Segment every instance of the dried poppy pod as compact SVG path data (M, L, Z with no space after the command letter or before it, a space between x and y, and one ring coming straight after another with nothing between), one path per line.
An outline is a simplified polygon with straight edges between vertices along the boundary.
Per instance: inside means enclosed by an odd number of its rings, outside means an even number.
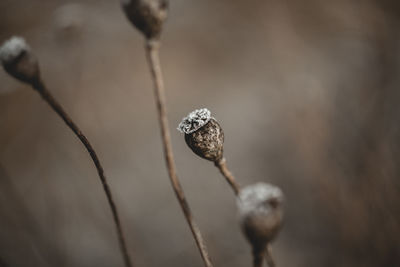
M283 219L283 209L282 204L284 197L282 192L278 187L264 183L258 183L256 184L244 187L240 192L237 199L237 204L239 212L239 219L242 230L246 238L252 246L255 266L261 266L265 253L268 253L268 246L274 239L277 235L282 225ZM267 260L273 262L271 256L267 254Z
M38 63L36 58L31 51L29 46L22 37L12 37L3 44L0 48L0 60L6 72L15 78L23 82L27 83L32 84L38 81L40 75Z
M227 167L225 158L223 156L223 152L224 134L222 129L216 120L211 115L211 113L208 109L204 108L195 110L182 120L178 127L179 131L185 134L185 141L194 153L203 158L214 162L214 164L220 171L234 191L236 195L240 192L240 187L232 174Z
M158 39L161 33L162 29L163 23L167 17L168 4L168 0L121 0L121 4L125 13L127 17L134 26L139 30L149 39Z
M191 149L194 153L203 158L211 161L216 162L222 159L223 155L223 150L224 134L222 129L218 123L215 119L211 117L211 113L208 109L204 108L195 110L182 120L178 127L178 130L185 134L185 139L186 143Z

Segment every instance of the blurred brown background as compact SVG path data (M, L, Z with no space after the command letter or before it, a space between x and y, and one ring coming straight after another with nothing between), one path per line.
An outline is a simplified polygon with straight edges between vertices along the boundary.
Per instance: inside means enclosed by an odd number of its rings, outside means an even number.
M172 0L161 52L167 91L169 115L178 173L193 211L208 244L215 266L251 266L250 250L237 225L235 203L231 190L213 165L195 156L186 146L182 136L175 128L183 116L195 108L208 107L225 130L225 155L232 170L242 185L263 181L279 185L286 194L286 223L274 246L274 253L279 267L346 266L400 266L400 146L399 117L400 9L398 1L367 0L363 1L273 0L269 1L195 0ZM202 266L201 260L169 183L163 157L150 77L143 51L143 38L126 20L117 1L66 1L0 0L0 42L14 35L24 36L39 58L42 74L49 88L92 142L102 161L120 211L129 246L136 266ZM110 211L93 165L79 141L33 90L9 77L1 69L0 74L0 266L58 266L62 267L123 266Z

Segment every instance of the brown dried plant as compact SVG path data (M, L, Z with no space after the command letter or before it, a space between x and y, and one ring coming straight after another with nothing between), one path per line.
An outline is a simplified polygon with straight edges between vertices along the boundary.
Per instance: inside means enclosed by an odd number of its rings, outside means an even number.
M265 258L270 267L275 267L275 262L272 257L271 250L271 243L277 235L282 225L283 217L283 192L277 187L269 184L259 183L240 188L233 175L226 166L226 161L223 155L224 132L219 124L207 108L202 108L190 112L181 122L177 129L185 135L185 142L194 153L202 158L213 162L226 179L233 190L236 196L241 228L246 238L252 247L253 259L253 267L261 267Z
M15 78L32 86L33 89L40 94L40 95L63 120L79 139L85 147L89 154L96 168L110 207L115 225L117 233L120 249L123 257L124 263L126 267L133 267L129 254L117 209L117 207L115 203L101 163L93 147L87 138L64 110L57 100L55 99L47 88L41 77L38 61L28 45L22 37L14 37L7 41L6 41L0 49L0 59L5 71Z
M165 90L159 56L160 39L163 23L167 16L168 2L165 0L121 0L122 6L127 17L138 30L143 33L146 39L146 46L145 44L146 55L150 68L151 75L154 85L154 94L158 116L166 164L170 180L174 191L196 243L204 263L206 267L213 267L208 250L199 228L196 223L188 203L185 197L183 189L177 176L170 136L169 124L168 124L166 103Z

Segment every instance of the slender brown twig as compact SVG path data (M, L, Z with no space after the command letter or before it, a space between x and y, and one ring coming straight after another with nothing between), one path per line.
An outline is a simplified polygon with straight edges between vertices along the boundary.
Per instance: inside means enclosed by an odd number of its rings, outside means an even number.
M95 151L86 137L80 130L76 124L74 123L55 98L51 94L47 89L45 85L42 80L39 78L32 83L33 87L41 96L51 107L64 121L80 140L87 150L89 154L95 165L109 204L112 212L113 218L116 228L120 247L121 251L124 261L126 267L131 267L133 266L129 255L124 236L121 224L115 203L112 196L111 191L106 178L104 172L103 168L97 156Z
M272 256L272 249L270 244L268 244L266 250L266 260L268 264L269 267L275 267L275 262Z
M253 254L253 267L262 267L264 259L264 257L269 267L275 267L275 263L273 258L272 256L271 245L269 244L265 245L267 246L258 247L254 247L252 252Z
M205 265L205 266L209 267L213 266L209 256L209 254L199 228L195 222L188 203L185 198L183 189L177 177L172 148L168 123L166 107L165 91L164 86L159 58L159 40L147 40L146 47L146 54L150 67L151 76L154 83L154 91L159 121L161 129L162 140L165 158L168 171L172 186L192 233Z
M253 267L262 267L264 258L264 254L262 250L261 251L259 250L254 250L253 248Z
M240 187L233 175L229 170L227 167L226 160L227 159L223 158L219 160L214 162L215 166L219 169L222 174L226 179L229 184L232 188L236 196L237 194L238 196L240 189Z

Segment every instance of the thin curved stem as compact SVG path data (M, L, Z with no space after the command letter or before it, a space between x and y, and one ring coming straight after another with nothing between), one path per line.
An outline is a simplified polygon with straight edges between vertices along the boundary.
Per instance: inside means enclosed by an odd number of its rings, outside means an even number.
M163 146L166 163L170 180L175 193L194 238L202 258L206 267L213 267L209 254L199 228L195 222L188 203L185 197L183 189L177 176L171 142L167 116L165 92L160 63L159 58L159 40L147 40L146 47L146 54L148 62L150 66L150 70L153 82L154 82L154 91L156 104L161 132Z
M47 89L45 85L39 78L38 80L32 83L32 86L51 107L64 121L80 140L87 150L96 168L105 193L110 207L112 212L114 222L116 227L120 248L124 261L126 267L131 267L133 266L129 255L124 236L116 205L113 199L110 187L109 186L106 177L105 177L103 168L98 158L94 149L86 137L72 120L55 98L51 94Z
M226 179L229 184L232 188L236 196L237 195L238 195L240 191L240 187L233 175L229 170L226 163L226 159L224 158L214 162L215 166L219 169L222 174Z

